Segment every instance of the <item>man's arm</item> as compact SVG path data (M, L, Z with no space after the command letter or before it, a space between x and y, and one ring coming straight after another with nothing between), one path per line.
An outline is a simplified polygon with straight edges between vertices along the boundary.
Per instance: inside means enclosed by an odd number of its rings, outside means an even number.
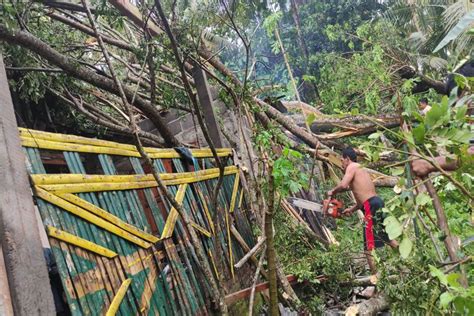
M437 168L430 162L426 160L420 159L412 161L412 167L413 171L417 176L422 177L427 175L432 172L437 171ZM444 156L438 156L433 159L435 164L439 165L443 170L448 171L452 171L457 169L458 165L458 161L455 159L450 159Z
M454 171L459 167L459 163L458 159L451 159L445 156L436 156L431 162L426 160L421 159L417 159L411 162L412 167L413 171L417 176L422 177L426 176L430 173L438 170L432 163L439 165L444 171ZM468 155L474 155L474 146L470 146L467 151Z
M346 208L341 214L344 216L349 216L357 210L360 207L356 204L349 208Z
M339 184L335 187L332 190L328 191L328 196L332 196L342 191L347 190L354 177L357 166L358 165L350 165L346 170L345 174L343 178Z

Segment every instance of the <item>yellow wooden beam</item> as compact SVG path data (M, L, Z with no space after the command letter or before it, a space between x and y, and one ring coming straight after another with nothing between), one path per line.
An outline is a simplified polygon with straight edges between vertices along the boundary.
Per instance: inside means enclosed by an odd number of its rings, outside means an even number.
M143 231L134 226L127 223L118 217L89 202L74 195L69 193L62 194L58 194L58 196L98 216L131 233L147 241L154 243L158 242L159 238Z
M28 129L20 128L20 136L22 141L22 145L26 147L30 147L54 150L94 153L112 154L125 156L140 157L139 153L134 145L120 143L84 137L39 131ZM180 155L173 149L166 149L147 147L144 149L150 156L150 158L160 159L171 158L180 158ZM214 156L209 148L203 148L201 149L190 149L192 155L197 158L206 158ZM227 148L217 148L217 155L221 157L233 155L231 149Z
M151 244L110 223L101 218L96 215L91 213L86 210L71 203L59 197L44 190L39 187L35 187L35 195L46 201L59 207L93 224L106 230L139 246L145 248L149 248Z
M154 179L151 174L145 175L96 175L74 174L32 174L31 177L35 185L65 184L84 183L104 183L113 182L117 183L122 182L132 182L153 181Z
M21 143L23 147L28 147L44 149L53 150L66 151L79 152L101 154L106 154L126 156L137 157L141 157L138 151L134 151L115 148L108 147L104 147L71 143L65 143L55 142L47 140L22 137L21 139Z
M198 191L199 197L205 211L205 214L212 232L213 235L215 232L215 230L213 222L212 217L208 208L208 206L206 200L203 195L201 191Z
M234 211L236 199L238 189L239 185L239 173L237 172L235 176L233 189L231 199L229 211L232 212Z
M175 224L179 215L177 211L173 206L168 216L160 239L164 239L169 238L171 237L174 230ZM188 184L184 184L179 187L175 197L176 202L180 205L182 205L185 196L187 185Z
M204 228L193 221L191 223L192 228L193 227L204 235L209 238L212 236L210 232Z
M186 183L191 183L203 181L211 179L214 179L219 177L219 172L211 174L194 177L185 178L174 180L168 180L164 181L166 185L174 185ZM230 175L238 172L238 168L234 166L230 166L235 168L232 168L226 169L224 173L224 176Z
M230 231L230 224L229 213L227 212L225 212L225 217L227 229L228 242L229 256L229 261L232 278L234 278L234 264L232 248L232 243Z
M136 146L128 144L124 144L111 141L102 140L94 138L89 138L85 137L66 134L54 133L35 130L23 128L19 128L21 138L31 138L36 140L40 139L54 142L65 143L72 143L86 145L123 149L132 151L136 151Z
M116 315L122 301L125 296L128 289L132 281L131 277L122 283L117 293L113 299L106 313L106 316L112 316Z
M71 184L80 183L112 183L135 182L141 182L154 181L154 177L152 174L140 175L95 175L73 174L33 174L31 177L35 185ZM170 173L161 173L160 176L163 181L179 180L184 179L194 179L203 177L208 175L214 177L219 174L219 168L212 168L210 169L202 170L194 172ZM237 166L228 166L224 168L225 174L232 174L238 171Z
M144 181L140 182L134 182L112 183L82 183L68 184L46 185L38 186L48 191L56 194L71 193L99 192L108 191L127 190L149 188L158 186L155 181Z
M213 257L211 250L208 250L208 254L211 260L211 262L213 266L214 272L218 280L219 278L219 274Z
M241 190L240 195L239 201L238 208L241 209L241 207L243 199L243 190Z
M76 246L106 257L112 258L118 254L111 250L99 245L77 236L48 225L47 230L48 235L57 239Z
M70 193L99 192L106 191L127 190L148 188L153 187L157 187L157 184L155 180L145 181L121 182L116 182L114 178L108 178L108 180L113 182L92 182L70 183L56 184L38 185L35 179L43 179L47 181L37 181L40 182L51 182L48 180L48 175L42 175L42 178L36 177L37 176L32 177L35 184L46 190L57 194ZM179 177L170 180L168 179L163 181L167 186L174 185L187 184L206 180L216 178L219 176L219 172L209 173L203 175L190 173L186 173L186 177ZM234 165L225 170L224 175L236 174L239 170ZM118 180L124 179L125 176L116 176ZM66 182L67 174L63 178L62 182ZM95 176L90 176L89 179L90 179ZM60 178L56 176L56 180Z

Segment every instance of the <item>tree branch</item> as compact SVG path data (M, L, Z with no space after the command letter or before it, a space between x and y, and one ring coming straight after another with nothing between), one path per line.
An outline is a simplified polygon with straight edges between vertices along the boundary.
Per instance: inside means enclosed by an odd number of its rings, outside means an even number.
M37 54L56 66L64 70L64 72L76 78L89 83L97 87L117 95L120 94L112 79L106 77L98 74L80 65L76 62L60 53L42 41L31 34L23 31L10 31L4 26L0 24L0 40L4 41L10 44L14 44L19 45ZM168 147L174 147L179 145L178 141L171 132L162 120L157 109L152 106L149 102L137 96L133 105L142 111L154 124ZM129 87L123 87L124 92L129 100L132 100L134 93Z

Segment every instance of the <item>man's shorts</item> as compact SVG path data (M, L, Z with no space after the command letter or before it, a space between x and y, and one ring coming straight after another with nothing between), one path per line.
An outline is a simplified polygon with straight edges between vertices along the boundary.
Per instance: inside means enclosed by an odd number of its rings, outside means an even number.
M379 248L384 246L384 244L390 241L387 235L383 226L383 214L380 210L384 207L384 203L382 199L378 196L374 196L363 203L363 205L361 209L364 214L365 227L364 228L364 249L369 252L375 248Z

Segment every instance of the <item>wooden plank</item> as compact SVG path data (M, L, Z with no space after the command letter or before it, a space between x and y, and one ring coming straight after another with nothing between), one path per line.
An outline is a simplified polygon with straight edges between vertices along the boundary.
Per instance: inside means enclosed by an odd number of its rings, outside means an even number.
M94 183L118 183L141 182L147 182L154 181L154 177L152 174L140 175L96 175L74 174L33 174L31 177L35 185L43 186L44 185L69 184ZM212 168L193 172L169 173L160 173L160 177L165 183L174 180L190 178L196 178L198 179L204 176L212 175L214 177L218 177L219 173L219 168ZM227 166L224 170L224 175L233 174L239 170L237 166Z
M174 230L175 224L179 215L177 211L174 207L172 207L169 214L167 219L160 239L162 240L171 237ZM176 202L182 205L185 196L187 185L188 184L185 184L180 186L176 194L175 198Z
M121 143L77 136L46 132L20 128L19 131L22 144L25 147L29 147L53 150L69 151L74 152L97 153L118 155L134 157L141 157L135 146ZM180 154L173 149L165 149L149 147L145 147L145 150L153 159L180 158ZM202 158L213 157L211 150L207 148L191 149L190 151L195 158ZM232 152L230 148L215 148L219 157L231 156Z
M69 233L48 225L48 235L55 238L76 246L109 258L115 257L118 254L111 250L84 239Z
M3 252L1 242L0 244L0 315L13 316L13 310L8 283L7 274L6 268L4 264Z
M10 288L10 292L14 313L20 315L52 315L55 311L52 294L50 288L46 263L43 252L32 198L25 163L25 157L22 151L15 115L3 62L3 58L0 54L0 189L0 238L4 254L4 260Z
M159 238L156 237L141 230L136 227L125 222L116 216L91 203L72 194L67 193L63 194L59 194L58 196L78 206L83 208L96 215L133 234L147 241L154 243L158 242Z
M130 285L132 281L132 279L126 279L122 284L119 290L112 301L111 304L106 313L106 316L115 316Z
M151 245L137 237L120 228L85 210L73 204L66 201L61 198L42 189L37 187L35 194L39 197L48 202L59 207L96 225L118 236L127 240L144 248L149 248Z
M229 213L227 212L225 212L225 219L227 231L228 244L229 256L229 266L231 273L232 278L233 280L235 276L234 271L234 263L232 246L232 242L230 230L230 222Z
M196 61L193 65L193 71L192 76L193 76L198 97L201 107L207 129L212 142L215 147L222 147L222 141L220 133L219 128L215 115L213 107L213 102L210 90L208 85L206 73Z
M252 287L250 287L233 293L226 296L225 299L226 304L230 305L239 300L245 298L249 297L251 293ZM255 288L255 293L257 293L265 290L269 288L269 282L262 282L264 283L257 284ZM289 275L288 274L287 279L290 284L298 282L296 276L292 275Z
M234 182L231 199L229 210L231 213L234 212L235 205L236 199L237 194L239 186L239 173L238 171L235 175Z

